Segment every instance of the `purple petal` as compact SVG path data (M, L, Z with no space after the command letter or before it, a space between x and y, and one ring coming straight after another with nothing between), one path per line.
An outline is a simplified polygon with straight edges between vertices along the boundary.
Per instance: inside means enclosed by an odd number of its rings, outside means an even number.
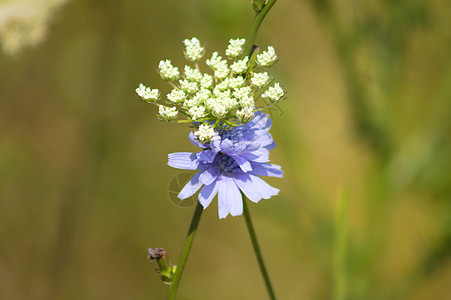
M210 147L213 152L217 153L221 151L221 139L218 135L218 137L213 138L209 145Z
M203 184L199 179L200 175L205 171L201 171L201 172L196 173L190 180L183 188L180 192L177 197L183 200L189 197L190 197L198 191Z
M236 162L242 170L244 172L252 171L252 169L251 165L249 161L239 156L235 155L230 155Z
M264 146L265 148L269 150L274 150L272 149L276 148L276 144L271 138L271 142Z
M204 208L204 209L208 207L212 200L215 196L216 195L218 190L218 186L217 181L216 181L212 183L212 184L204 186L201 190L199 194L199 201L202 205Z
M242 174L236 173L238 174L234 174L234 179L237 185L249 200L256 203L262 199L262 195L259 191L253 184L249 174L243 173Z
M193 145L198 147L201 148L207 148L202 143L198 141L196 136L195 136L193 132L190 132L188 136L188 138Z
M211 167L202 172L199 179L205 185L209 185L215 181L218 177L220 172L217 168Z
M200 161L204 163L212 163L217 154L213 151L209 149L202 151L197 153L197 157L199 160Z
M194 134L193 132L190 132L188 137L191 142L196 146L202 148L206 148L205 144L200 143L197 139L197 138Z
M168 165L174 168L181 169L196 170L198 167L199 163L197 157L195 153L185 152L175 152L177 153L172 153L168 155Z
M255 157L251 160L257 162L264 163L269 161L269 150L265 148L259 148L259 149L251 153L250 153Z
M220 149L221 152L226 154L233 153L234 151L234 145L232 141L227 138L220 143Z
M283 178L283 172L280 166L278 165L266 163L257 163L251 162L251 165L253 169L253 174L263 176L267 176Z
M258 155L251 153L244 153L239 156L249 161L253 161L258 159L259 157Z
M258 143L247 143L244 148L243 151L244 152L250 152L255 151L260 148L260 144Z
M233 216L236 216L242 214L243 205L242 202L242 197L239 189L232 178L223 175L218 183L218 206L219 218L222 219L226 217L229 213Z
M262 196L263 199L268 199L278 194L279 190L279 189L273 187L268 184L263 180L257 176L250 174L251 181L254 188L258 190Z
M263 129L267 131L269 130L272 124L272 120L270 119L268 115L261 112L256 112L255 115L254 119L253 119L245 125L249 124L249 126L254 128L254 130L257 129Z
M271 127L272 123L272 119L266 114L262 114L260 118L256 120L256 127L262 129L267 130L268 132Z

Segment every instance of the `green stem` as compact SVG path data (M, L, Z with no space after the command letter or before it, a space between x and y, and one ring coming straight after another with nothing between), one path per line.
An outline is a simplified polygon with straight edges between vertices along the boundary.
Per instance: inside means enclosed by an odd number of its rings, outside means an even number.
M250 237L253 247L259 266L262 275L264 280L265 285L269 295L270 299L275 300L276 298L270 281L269 276L264 263L259 244L258 243L256 235L250 215L249 210L247 204L247 200L244 194L242 192L243 202L243 210L244 216Z
M173 280L170 284L169 293L169 300L175 299L177 291L181 278L191 247L202 213L203 209L202 204L198 203L194 212L190 226L186 237L185 242L176 270Z
M246 47L244 51L244 57L248 56L251 54L252 48L256 35L261 24L263 20L269 11L275 3L278 0L269 0L265 5L261 11L256 14L251 30L251 31L247 40Z

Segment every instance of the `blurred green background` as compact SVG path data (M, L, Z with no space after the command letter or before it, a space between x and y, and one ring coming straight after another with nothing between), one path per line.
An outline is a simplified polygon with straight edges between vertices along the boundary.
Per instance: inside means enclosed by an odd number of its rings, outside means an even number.
M446 0L375 0L369 1L279 0L264 21L255 43L264 48L272 44L281 58L271 72L286 88L289 99L271 111L274 121L272 133L277 145L270 160L284 168L286 177L267 181L282 190L279 196L250 207L269 272L279 299L451 299L451 3ZM174 205L167 196L168 184L174 176L184 172L167 167L167 153L197 150L187 139L187 126L161 123L155 118L156 108L137 100L134 90L140 82L168 93L169 88L153 71L160 59L170 58L178 67L184 64L182 39L195 36L206 43L207 54L225 48L229 38L246 37L254 16L248 0L124 1L77 0L41 1L39 5L56 7L44 18L8 18L5 7L12 4L24 15L36 13L30 1L0 1L0 27L4 45L8 34L17 34L7 43L28 39L25 25L41 30L32 46L0 54L0 299L165 299L167 289L146 257L148 247L165 247L174 263L178 258L194 207L184 208ZM267 299L242 216L219 221L215 202L203 215L179 291L179 299Z

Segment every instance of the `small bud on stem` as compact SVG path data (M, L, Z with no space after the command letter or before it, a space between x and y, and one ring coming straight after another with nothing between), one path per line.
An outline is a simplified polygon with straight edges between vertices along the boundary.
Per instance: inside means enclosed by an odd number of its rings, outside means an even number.
M148 254L147 259L149 259L151 263L155 260L156 260L159 267L160 268L156 270L160 275L161 280L166 284L170 284L174 276L176 270L176 266L170 264L168 256L168 254L164 248L149 248L148 250Z
M252 6L255 12L257 13L261 11L265 5L266 4L266 0L252 0Z

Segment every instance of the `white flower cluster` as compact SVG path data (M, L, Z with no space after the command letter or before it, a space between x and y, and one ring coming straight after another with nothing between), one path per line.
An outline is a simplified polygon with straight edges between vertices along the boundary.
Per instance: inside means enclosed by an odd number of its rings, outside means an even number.
M255 87L261 88L265 86L269 81L270 79L268 74L265 72L263 73L254 73L250 80L252 85L257 86Z
M261 89L265 89L272 80L268 73L260 69L271 67L278 59L274 49L271 45L268 50L257 55L255 61L250 61L249 56L241 57L245 43L245 39L231 39L225 52L226 58L222 58L218 52L213 52L210 58L206 60L206 65L212 70L214 74L202 73L197 61L204 55L204 49L197 38L183 40L186 47L184 52L186 57L189 61L194 62L194 66L185 65L181 75L178 68L173 66L170 60L161 60L157 70L161 78L170 82L173 88L167 95L167 102L169 106L159 104L159 119L168 122L177 118L179 111L188 117L188 121L199 129L194 133L200 142L207 142L218 135L217 129L226 130L232 126L238 126L251 120L254 116L254 112L264 108L255 106L260 94L265 101L265 108L267 103L273 104L281 101L285 93L278 82L261 94ZM161 93L156 89L151 89L141 84L135 91L145 102L153 103L159 99Z
M206 59L206 63L214 72L214 76L218 78L219 80L223 80L224 79L229 75L230 71L226 60L223 60L221 56L218 55L218 52L214 52L212 55L211 59Z
M167 107L162 105L160 106L159 107L159 116L162 121L168 122L172 120L177 118L178 114L178 111L176 107Z
M206 142L211 141L214 137L218 136L217 131L216 133L213 127L207 124L202 124L198 127L200 128L193 134L202 142Z
M240 55L243 50L245 43L246 40L244 39L230 39L229 42L228 48L226 49L225 54L230 58L236 58Z
M172 81L179 77L179 71L177 67L173 67L171 61L169 60L163 60L159 62L158 71L161 78L167 81Z
M265 67L270 67L276 63L278 58L275 52L275 49L271 46L269 46L267 51L265 51L262 53L257 55L257 62L260 66Z
M187 59L193 62L195 62L199 60L202 56L204 52L204 48L200 46L200 42L197 38L193 37L190 41L190 39L185 39L184 42L186 48L185 51L185 55Z
M268 99L272 102L277 102L283 97L284 93L283 89L281 88L279 83L275 83L273 87L269 87L267 91L262 94L262 97Z
M144 101L149 102L154 102L158 100L160 96L160 93L158 89L150 89L149 87L145 87L142 83L140 83L138 88L135 90L139 97L141 97Z
M52 24L52 20L54 16L68 0L2 0L0 3L0 46L6 54L14 57L19 54L28 47L35 47L45 40L49 28Z

